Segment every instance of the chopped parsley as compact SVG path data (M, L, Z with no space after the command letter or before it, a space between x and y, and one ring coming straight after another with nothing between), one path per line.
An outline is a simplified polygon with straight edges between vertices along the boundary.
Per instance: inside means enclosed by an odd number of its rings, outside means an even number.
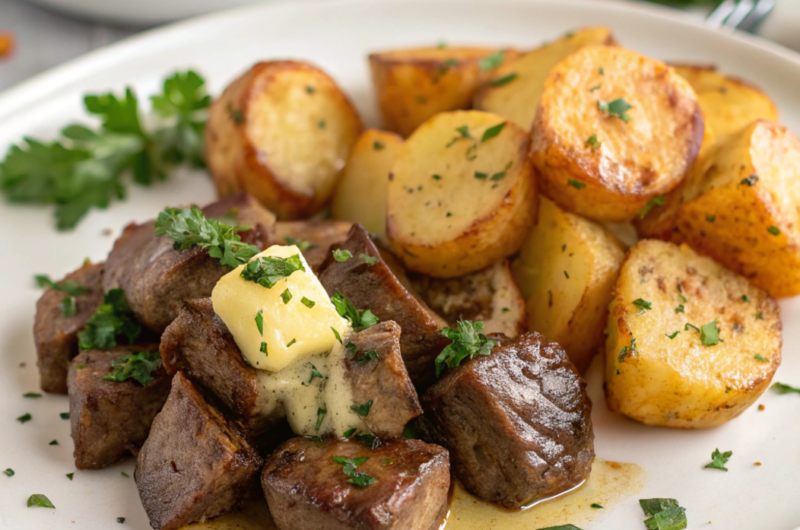
M33 507L56 508L52 503L48 498L48 497L42 494L32 494L27 501L27 507Z
M486 56L479 60L479 67L480 71L484 72L492 70L496 68L501 65L504 59L505 54L505 50L503 49Z
M307 307L312 309L315 305L315 301L313 301L309 299L304 296L304 297L301 298L301 303Z
M632 119L626 112L633 107L622 98L617 99L610 102L598 99L597 106L600 111L605 112L610 116L615 116L622 120L622 121L626 123Z
M293 338L286 346L287 348L290 347L296 343L296 338Z
M717 327L717 319L700 327L700 334L701 342L706 346L711 346L716 345L720 342L719 335L719 331Z
M73 473L68 473L65 475L69 480L73 480L74 475L74 471Z
M657 498L653 499L643 499L639 501L640 505L648 519L643 521L649 530L682 530L687 528L687 520L685 512L685 508L680 507L678 503L675 499L664 499Z
M116 520L117 523L122 524L126 521L125 517L118 517Z
M516 79L518 75L515 71L504 76L490 80L489 84L494 87L502 86Z
M665 332L665 336L666 336L671 339L673 339L680 333L679 329L678 331L676 331L671 334L666 334Z
M761 362L768 362L768 359L763 356L760 354L755 354L754 357L757 360Z
M65 317L71 317L75 315L77 310L74 297L67 296L62 299L59 305L59 309L61 310Z
M502 122L485 130L483 134L481 139L481 143L484 143L489 140L499 135L501 131L502 131L506 124L505 122Z
M378 323L379 319L368 309L364 310L359 310L345 297L338 291L331 297L331 301L335 307L339 315L349 320L352 324L354 331L358 332L368 328Z
M586 143L591 147L594 148L599 148L601 144L598 140L596 134L593 134L588 138Z
M597 503L593 503L589 506L592 508L597 509L602 509L605 508L601 505Z
M315 431L319 431L322 424L327 413L327 410L323 408L318 408L317 414L317 418L315 426Z
M316 92L316 88L310 85L306 85L305 89L308 94L312 94Z
M68 412L63 412L65 413L60 413L59 415L61 418L62 419L66 420L70 419L70 413Z
M685 313L685 309L683 304L681 304L675 309L675 313Z
M364 253L360 253L359 258L365 263L371 266L377 264L379 258L370 256Z
M142 328L135 318L122 289L113 289L104 294L104 303L99 306L88 320L86 326L78 335L80 350L93 349L109 349L115 347L123 337L131 345L140 335Z
M754 174L750 176L741 180L740 183L742 185L746 185L751 187L755 185L755 184L759 179L758 175Z
M359 364L365 364L372 360L379 360L380 357L376 350L372 349L364 352L360 355L353 358L353 361Z
M86 288L74 281L70 280L65 280L58 283L54 282L46 275L37 275L33 277L40 288L48 288L63 292L65 293L65 297L60 301L59 308L66 317L74 316L76 312L75 297L87 292Z
M744 296L743 294L741 298L743 302L750 302L751 300L746 294Z
M342 339L339 333L335 328L331 326L330 330L331 329L336 339L340 344L342 343Z
M373 403L373 400L370 400L362 404L355 404L350 406L350 409L357 413L359 416L366 417L369 413L371 407Z
M640 219L642 219L652 211L655 207L664 205L666 200L666 196L659 196L651 199L648 202L642 209L639 213Z
M284 304L288 304L288 303L292 298L293 296L289 288L286 288L281 294L281 298Z
M771 387L772 390L780 394L795 393L800 394L800 388L794 387L784 383L776 382Z
M26 413L21 416L17 417L16 420L23 424L27 422L32 420L32 416L30 413Z
M112 371L101 379L106 381L121 382L125 381L129 379L134 379L142 385L146 386L154 380L153 374L162 364L159 352L136 352L121 356L111 361Z
M717 447L712 454L712 462L704 466L704 468L711 468L720 470L728 472L728 469L724 466L728 461L732 455L732 451L727 451L722 454Z
M440 175L436 174L435 174L431 177L435 180L440 180L443 178Z
M268 345L266 342L262 342L261 341L259 350L260 352L265 354L265 356L268 356Z
M41 398L43 394L39 393L33 392L30 392L23 394L24 399L25 398Z
M6 475L6 476L11 477L15 475L15 473L13 469L9 468L8 468L2 472Z
M593 92L601 88L601 86L600 84L592 86L589 90L589 92Z
M259 330L259 334L263 336L263 311L261 308L257 313L254 319L258 329Z
M239 227L226 224L218 220L206 218L201 209L195 206L186 209L168 208L159 213L155 225L157 235L165 235L174 241L173 248L181 251L197 247L207 250L210 257L219 259L221 264L235 268L247 262L260 251L259 247L242 242L239 233L244 227Z
M652 309L652 303L641 298L638 298L631 303L639 308L640 308L638 315L642 315L647 311Z
M586 185L586 184L578 180L572 179L568 179L568 185L580 190L581 189L587 186Z
M126 472L122 471L119 473L125 478L130 478L130 477Z
M308 382L310 384L312 383L315 378L324 379L324 377L316 368L312 363L311 365L312 370L311 368L310 378Z
M358 429L354 427L354 428L349 429L343 433L344 438L348 438L354 434L357 430Z
M477 179L484 180L488 178L488 174L484 172L480 172L476 171L473 176Z
M284 239L287 245L292 245L297 246L300 251L303 252L317 247L317 245L310 242L311 241L300 239L296 239L289 236L285 236Z
M618 362L621 363L629 356L627 355L633 355L637 352L636 347L636 338L631 338L630 346L623 346L623 347L618 355Z
M352 253L348 250L339 249L335 249L332 253L334 258L338 262L343 262L347 261L353 257Z
M50 444L47 445L54 446L59 445L57 439L56 441L55 439L48 443Z
M569 275L567 271L565 269L564 272L563 270L564 274L564 275L566 279L569 279Z
M598 70L598 74L602 76L605 74L603 73L605 73L603 68L601 66Z
M763 313L760 311L756 313L755 317L756 319L763 320Z
M714 216L706 216L706 221L711 223L715 222L716 217Z
M299 254L296 254L287 258L271 256L264 256L249 262L245 266L242 270L240 276L247 281L252 281L266 288L271 288L280 280L288 277L296 271L306 271Z
M377 479L364 473L357 472L356 469L367 461L370 457L357 457L353 458L339 457L332 457L333 462L342 466L343 466L343 473L349 478L347 482L356 486L363 488L367 487L377 482Z
M320 129L325 129L326 127L326 120L320 120L318 123L319 130Z
M446 327L438 332L453 341L445 347L435 360L436 376L440 376L445 366L452 369L458 366L467 358L471 359L477 356L489 356L497 341L488 339L486 335L482 333L484 323L465 320L457 320L458 330Z
M353 438L358 442L374 450L382 445L381 440L372 433L359 433Z
M769 226L767 230L769 233L775 236L779 235L780 233L780 229L775 226Z
M382 143L378 141L374 141L373 144L373 149L376 150L380 150L384 149L385 145Z

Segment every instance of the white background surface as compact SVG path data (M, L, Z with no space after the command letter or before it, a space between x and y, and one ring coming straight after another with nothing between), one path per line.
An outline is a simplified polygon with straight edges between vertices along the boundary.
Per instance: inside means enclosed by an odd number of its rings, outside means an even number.
M440 42L535 46L580 25L609 24L623 45L658 58L719 64L725 70L761 85L776 101L786 124L800 132L800 58L751 40L719 35L654 10L578 0L523 1L429 0L347 0L322 2L301 8L263 6L189 23L100 52L0 95L0 153L24 134L50 137L59 125L82 118L81 94L133 84L141 95L153 93L161 77L177 68L196 67L209 79L213 94L258 59L286 57L307 58L326 69L350 94L368 124L377 125L364 55L379 48ZM132 479L121 477L121 469L132 475L133 461L100 472L77 472L71 483L64 475L73 471L68 423L57 416L69 407L64 396L47 396L39 400L22 399L22 393L39 390L31 328L38 291L31 286L33 273L46 273L58 277L78 266L83 258L104 259L114 238L102 235L103 229L113 228L115 237L126 222L150 218L164 206L213 199L212 185L206 176L183 174L151 189L131 188L130 199L104 212L94 212L72 233L56 234L46 209L0 207L0 271L0 426L0 469L14 468L15 477L0 476L0 529L116 529L116 517L127 517L124 528L142 530L149 528ZM605 407L598 363L588 373L598 456L606 459L638 463L648 471L643 492L604 512L583 530L643 529L637 498L675 497L686 507L691 529L756 530L789 530L800 526L800 396L768 393L759 400L767 410L748 409L741 417L715 430L683 431L649 428L610 414ZM784 362L775 380L800 386L800 299L781 302L785 332ZM716 447L733 451L728 473L702 469ZM46 493L57 510L25 508L25 500L33 493ZM28 411L34 418L24 425L13 419ZM60 446L47 445L56 438Z

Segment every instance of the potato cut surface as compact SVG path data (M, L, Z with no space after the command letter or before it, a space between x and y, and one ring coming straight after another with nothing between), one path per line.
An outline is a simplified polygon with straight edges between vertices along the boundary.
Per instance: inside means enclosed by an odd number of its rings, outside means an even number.
M610 308L606 354L605 381L608 407L645 424L684 428L701 428L717 426L737 416L755 401L768 387L781 361L781 325L778 306L765 292L706 257L700 256L688 247L654 240L643 240L631 248L622 267Z

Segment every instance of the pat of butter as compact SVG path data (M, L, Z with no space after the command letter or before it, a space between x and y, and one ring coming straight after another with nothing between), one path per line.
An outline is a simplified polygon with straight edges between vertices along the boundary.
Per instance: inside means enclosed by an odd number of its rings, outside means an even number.
M213 290L211 298L214 310L226 325L246 360L255 368L277 372L299 359L312 355L331 351L338 342L332 328L336 329L341 338L349 333L349 322L339 316L324 288L316 277L296 246L284 246L274 245L253 258L274 257L286 258L299 255L305 271L297 270L287 277L279 279L270 289L241 276L244 264L220 279ZM262 332L257 323L259 312L263 320ZM285 302L290 297L281 295L288 290L292 298Z

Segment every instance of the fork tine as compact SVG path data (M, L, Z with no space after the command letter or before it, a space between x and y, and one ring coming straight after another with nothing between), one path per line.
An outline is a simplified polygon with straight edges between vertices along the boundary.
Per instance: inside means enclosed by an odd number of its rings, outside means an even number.
M726 20L723 25L725 28L734 29L738 28L742 23L750 14L755 8L756 2L753 0L740 0L734 10Z
M712 12L706 17L706 22L713 27L721 27L737 6L738 0L722 0Z
M760 25L772 11L776 4L775 0L757 0L753 9L745 19L741 23L737 28L746 32L755 33Z

